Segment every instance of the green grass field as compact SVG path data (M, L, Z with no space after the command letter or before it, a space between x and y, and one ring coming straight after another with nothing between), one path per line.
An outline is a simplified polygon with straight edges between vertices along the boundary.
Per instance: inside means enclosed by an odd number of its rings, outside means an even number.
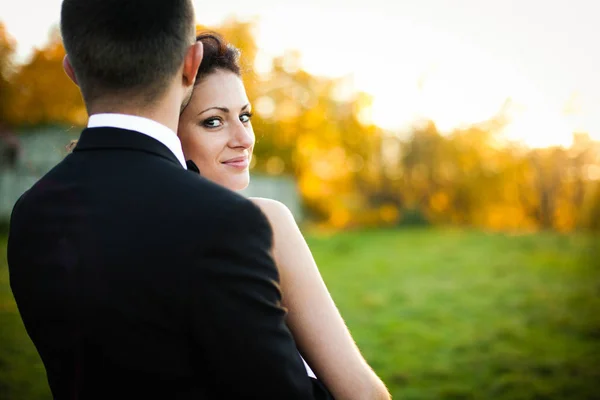
M544 234L515 236L453 230L425 230L413 230L358 232L308 238L325 280L364 355L390 388L395 399L600 399L600 269L586 258L586 237ZM49 398L43 368L21 324L9 289L5 258L5 238L0 240L0 398L7 400L36 400Z

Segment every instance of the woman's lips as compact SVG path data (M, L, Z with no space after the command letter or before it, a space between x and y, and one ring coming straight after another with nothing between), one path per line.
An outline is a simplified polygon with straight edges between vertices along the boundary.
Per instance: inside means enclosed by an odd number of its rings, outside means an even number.
M222 164L238 169L243 170L248 168L249 164L249 159L246 157L237 157L239 158L235 158L222 162Z

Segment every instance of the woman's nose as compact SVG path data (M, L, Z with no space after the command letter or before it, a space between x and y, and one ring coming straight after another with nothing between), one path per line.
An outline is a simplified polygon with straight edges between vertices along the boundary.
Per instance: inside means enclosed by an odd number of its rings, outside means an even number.
M247 149L253 146L254 142L254 134L252 128L244 125L243 123L239 122L239 124L236 124L233 141L234 147L241 147Z

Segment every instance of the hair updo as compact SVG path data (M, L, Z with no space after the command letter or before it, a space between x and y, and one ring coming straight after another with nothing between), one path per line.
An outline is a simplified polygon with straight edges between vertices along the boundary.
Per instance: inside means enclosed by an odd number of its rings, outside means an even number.
M201 63L198 70L196 81L196 85L200 83L204 78L218 70L223 70L232 72L238 76L241 76L241 69L239 64L240 50L228 43L219 35L213 32L206 32L198 35L196 40L203 44L203 55Z

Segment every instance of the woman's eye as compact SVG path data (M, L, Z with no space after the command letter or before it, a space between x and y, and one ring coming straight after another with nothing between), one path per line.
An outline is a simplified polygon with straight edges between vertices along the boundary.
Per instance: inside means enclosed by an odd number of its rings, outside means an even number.
M222 125L222 121L218 118L209 118L203 122L203 124L205 127L212 128L220 127Z
M240 121L244 123L246 123L250 121L252 117L252 113L245 113L241 115L240 116Z

